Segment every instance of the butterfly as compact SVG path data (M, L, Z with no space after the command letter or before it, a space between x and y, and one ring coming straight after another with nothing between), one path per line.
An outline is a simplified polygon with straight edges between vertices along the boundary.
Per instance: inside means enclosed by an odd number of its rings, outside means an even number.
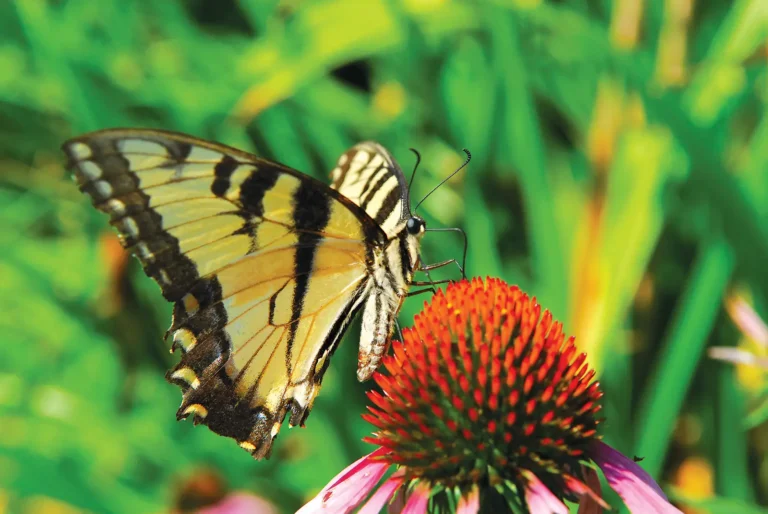
M137 256L146 274L158 283L166 300L174 303L172 323L165 337L172 335L171 351L180 350L180 361L165 377L181 387L183 398L176 418L192 416L195 424L202 423L220 435L231 437L256 458L268 457L286 414L291 426L304 425L331 359L351 319L362 310L357 377L362 381L372 376L388 346L398 311L412 284L415 272L457 262L453 260L422 267L419 251L427 223L410 211L409 188L399 165L388 151L375 142L360 142L340 156L330 186L288 167L224 145L169 131L134 129L108 129L81 135L62 144L80 190L90 196L95 207L108 214L123 246Z

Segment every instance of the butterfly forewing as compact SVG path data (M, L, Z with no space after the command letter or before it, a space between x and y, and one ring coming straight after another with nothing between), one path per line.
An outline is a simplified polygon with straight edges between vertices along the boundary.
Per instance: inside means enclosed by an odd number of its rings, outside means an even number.
M389 243L387 228L396 226L389 200L362 187L360 196L352 200L301 173L232 148L170 132L143 130L114 129L83 135L64 144L80 188L91 197L95 206L108 214L124 245L138 257L148 275L158 282L166 299L175 303L172 327L173 347L182 350L181 362L168 373L168 379L182 387L183 398L178 417L190 415L220 434L234 438L257 458L268 455L285 413L290 412L290 424L302 424L318 391L322 376L349 320L371 294L377 256ZM369 216L373 204L384 218Z

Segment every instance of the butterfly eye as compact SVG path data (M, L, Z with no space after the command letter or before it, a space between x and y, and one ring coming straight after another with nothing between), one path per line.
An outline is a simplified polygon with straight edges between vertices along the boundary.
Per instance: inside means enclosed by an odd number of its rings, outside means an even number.
M406 224L406 228L409 234L413 235L417 235L425 230L425 223L423 219L414 216L409 219Z

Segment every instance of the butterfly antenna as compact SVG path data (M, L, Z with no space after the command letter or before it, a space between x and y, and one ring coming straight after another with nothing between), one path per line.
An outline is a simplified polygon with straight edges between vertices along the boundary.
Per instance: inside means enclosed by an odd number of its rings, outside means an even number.
M418 210L419 206L433 193L440 187L449 180L455 175L468 165L471 159L471 153L466 149L461 149L466 155L467 157L463 164L456 170L443 180L428 193L418 203L414 209L414 213Z
M419 152L415 149L413 148L409 148L409 150L413 152L415 154L416 158L416 162L413 169L411 178L409 183L408 190L410 192L415 175L421 161L421 156Z

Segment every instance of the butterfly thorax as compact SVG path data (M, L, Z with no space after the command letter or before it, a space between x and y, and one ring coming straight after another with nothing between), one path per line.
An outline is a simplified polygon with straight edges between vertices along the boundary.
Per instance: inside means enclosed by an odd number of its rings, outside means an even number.
M389 240L386 246L379 251L375 259L376 277L381 276L382 281L386 280L390 281L394 290L399 297L407 294L416 269L419 263L419 254L421 234L411 235L404 228L396 237Z
M367 142L356 145L342 155L332 174L333 182L332 187L354 202L379 226L386 236L386 243L373 251L370 276L363 295L363 310L357 374L359 380L367 380L376 369L389 344L397 313L407 293L419 263L420 240L424 233L425 225L422 219L411 215L407 188L401 169L389 152L376 143Z

